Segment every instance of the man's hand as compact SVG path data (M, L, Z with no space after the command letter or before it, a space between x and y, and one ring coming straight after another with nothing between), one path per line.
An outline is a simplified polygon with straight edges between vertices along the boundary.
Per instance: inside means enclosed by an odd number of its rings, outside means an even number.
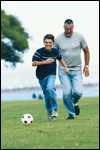
M66 66L68 65L64 66L64 71L67 72L69 71L69 68Z
M89 76L89 67L88 66L84 66L83 71L84 76L87 77Z
M62 59L58 61L60 62L60 64L64 67L64 71L67 72L69 71L69 69L63 59Z

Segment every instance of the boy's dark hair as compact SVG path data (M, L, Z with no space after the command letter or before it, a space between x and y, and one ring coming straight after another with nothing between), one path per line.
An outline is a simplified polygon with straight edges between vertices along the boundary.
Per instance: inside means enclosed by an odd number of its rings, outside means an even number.
M45 39L51 39L54 43L54 36L52 34L48 34L46 35L45 35L43 40L45 41Z
M64 24L67 24L65 23L69 24L73 24L73 20L72 19L68 19L66 20L65 20Z

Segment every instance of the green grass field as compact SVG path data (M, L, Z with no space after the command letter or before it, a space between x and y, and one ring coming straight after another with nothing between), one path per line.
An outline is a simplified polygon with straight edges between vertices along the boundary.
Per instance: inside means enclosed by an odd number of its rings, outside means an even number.
M67 114L67 113L63 104L62 100L58 100L59 110L59 115L58 119L52 121L48 121L47 116L44 105L44 102L40 100L38 101L21 101L5 102L1 102L1 149L50 149L48 148L55 149L99 149L99 102L98 97L94 98L84 98L80 100L80 105L81 111L80 116L79 116L74 120L66 120ZM34 118L34 122L30 125L27 126L22 124L20 120L21 116L25 113L29 113L32 114Z

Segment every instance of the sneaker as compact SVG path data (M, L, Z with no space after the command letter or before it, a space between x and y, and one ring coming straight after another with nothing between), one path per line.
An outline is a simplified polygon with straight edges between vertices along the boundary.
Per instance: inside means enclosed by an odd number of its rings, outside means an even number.
M52 120L52 116L50 115L48 115L48 120L51 121Z
M50 112L48 112L48 120L52 120L52 113Z
M75 114L78 115L80 114L80 109L79 105L75 105L74 108L75 106Z
M48 115L48 120L51 121L56 119L56 117L51 115Z
M67 120L71 120L75 119L75 117L71 115L70 114L67 118Z
M57 118L58 116L58 112L57 111L53 111L52 115L50 115L54 118Z

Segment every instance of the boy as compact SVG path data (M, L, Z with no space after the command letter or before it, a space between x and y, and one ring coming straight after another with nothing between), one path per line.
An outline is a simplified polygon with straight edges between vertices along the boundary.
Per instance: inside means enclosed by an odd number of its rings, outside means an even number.
M58 115L58 111L57 113L58 108L56 100L56 91L55 87L56 73L56 59L60 60L59 61L63 66L65 71L67 71L67 67L64 62L60 53L59 54L59 50L56 48L54 48L54 36L52 34L48 34L44 37L43 41L44 43L44 47L41 48L36 51L32 58L32 66L37 66L36 73L36 75L38 79L44 95L45 100L45 104L48 115L48 119L51 119L49 120L56 118Z

